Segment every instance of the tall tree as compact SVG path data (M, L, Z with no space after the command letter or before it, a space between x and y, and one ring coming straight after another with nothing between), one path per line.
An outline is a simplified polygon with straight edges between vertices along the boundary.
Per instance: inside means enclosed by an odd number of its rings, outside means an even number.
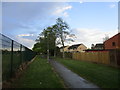
M61 41L62 46L63 48L62 47L63 51L62 49L63 53L63 59L65 57L64 50L64 43L66 40L71 41L73 41L73 39L69 39L67 38L73 35L73 36L75 35L71 34L70 35L69 28L68 24L64 21L63 20L62 18L57 18L56 21L56 26L57 30L56 28L57 32L56 30L57 39L58 37Z
M52 26L53 37L55 38L53 38L54 44L54 57L56 57L57 50L57 46L60 42L58 39L59 35L58 32L58 28L57 24L56 24Z
M42 44L38 46L41 46L42 49L41 48L41 52L42 50L46 52L48 53L47 56L48 54L48 59L49 57L49 51L53 52L54 50L54 56L56 56L56 52L58 52L55 50L58 50L57 45L60 44L64 47L64 44L65 41L72 41L74 40L70 38L74 36L74 34L70 34L69 29L69 27L67 23L65 22L60 18L56 19L56 24L55 24L44 29L41 33L41 35L40 33L38 39L36 39L37 43L38 43ZM63 59L65 57L64 52L64 48L63 49Z
M44 33L42 32L43 33L39 34L38 38L36 40L36 44L34 44L33 50L39 53L45 54L47 50L47 42L46 44L47 40ZM44 30L45 32L45 29Z
M54 50L56 48L55 43L56 38L55 33L55 29L54 31L53 26L49 27L48 27L41 32L41 35L40 33L38 39L36 39L37 43L40 42L38 43L43 44L41 46L43 47L41 47L47 54L47 58L49 61L49 56Z
M53 27L48 27L46 31L47 33L47 50L48 48L47 52L48 54L47 53L48 59L49 61L49 53L50 49L52 52L56 46L55 45L55 37L56 39L55 34L53 30Z

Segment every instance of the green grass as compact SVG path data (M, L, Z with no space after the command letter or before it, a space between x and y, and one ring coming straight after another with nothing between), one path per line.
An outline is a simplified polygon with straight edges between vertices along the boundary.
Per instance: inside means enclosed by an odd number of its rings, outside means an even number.
M87 79L87 80L92 82L102 88L120 88L120 77L119 79L120 74L120 70L116 68L110 67L103 65L91 63L92 62L79 61L68 59L64 59L56 58L60 63L64 64L67 68L71 69L71 70L79 75L84 78Z
M10 58L11 60L10 54L2 54L2 79L3 81L9 78L10 78L10 69L11 65L10 62L11 64Z
M3 77L2 75L3 81L9 79L10 77L10 73L11 69L10 71L11 67L11 53L6 53L8 54L4 53L6 54L2 54L2 73ZM15 71L19 66L21 64L20 61L20 54L19 53L17 54L13 54L13 66L12 64L13 68L13 72L15 72Z
M40 56L37 56L34 61L30 64L19 79L14 82L12 86L14 87L21 88L64 88L64 86L62 82L55 72L53 72L53 70L50 64L46 62L48 61L45 59L41 59Z

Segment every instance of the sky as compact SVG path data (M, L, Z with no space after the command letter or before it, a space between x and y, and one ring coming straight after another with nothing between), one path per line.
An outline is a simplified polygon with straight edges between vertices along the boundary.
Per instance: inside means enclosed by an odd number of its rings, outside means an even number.
M42 30L48 26L55 24L57 18L59 17L63 18L63 20L67 22L67 23L70 27L70 32L76 35L75 41L71 43L65 43L65 45L79 44L82 43L88 47L89 49L91 46L91 44L102 43L103 43L103 38L107 35L110 37L118 33L118 2L2 2L2 33L7 36L24 45L30 48L34 47L32 46L36 43L35 41L38 36L42 31Z

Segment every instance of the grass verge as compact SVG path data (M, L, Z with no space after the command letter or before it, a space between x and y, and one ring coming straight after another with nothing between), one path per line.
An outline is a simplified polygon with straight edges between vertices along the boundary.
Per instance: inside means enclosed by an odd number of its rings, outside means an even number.
M72 70L72 71L76 73L82 77L88 80L89 81L90 81L102 88L120 88L120 77L119 79L120 74L120 70L116 68L110 67L104 65L91 63L92 62L79 61L68 59L66 59L56 58L56 60L63 64L68 68Z
M27 68L23 73L21 77L12 84L13 87L18 88L64 88L63 83L61 83L61 79L57 76L55 72L54 73L51 66L49 63L48 64L46 59L41 59L40 56L37 56L35 59Z

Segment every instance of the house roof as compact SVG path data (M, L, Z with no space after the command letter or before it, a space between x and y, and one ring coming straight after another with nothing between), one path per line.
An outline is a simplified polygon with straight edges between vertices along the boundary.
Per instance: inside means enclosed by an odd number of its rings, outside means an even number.
M120 36L120 32L118 33L104 42L104 43L109 40L110 40L115 37L118 36Z
M99 44L97 44L96 43L95 48L99 47L103 47L105 45L101 43Z
M78 47L79 46L83 44L76 44L71 46L67 49L77 49Z
M63 47L60 47L61 50ZM66 47L68 46L64 46L64 48Z

